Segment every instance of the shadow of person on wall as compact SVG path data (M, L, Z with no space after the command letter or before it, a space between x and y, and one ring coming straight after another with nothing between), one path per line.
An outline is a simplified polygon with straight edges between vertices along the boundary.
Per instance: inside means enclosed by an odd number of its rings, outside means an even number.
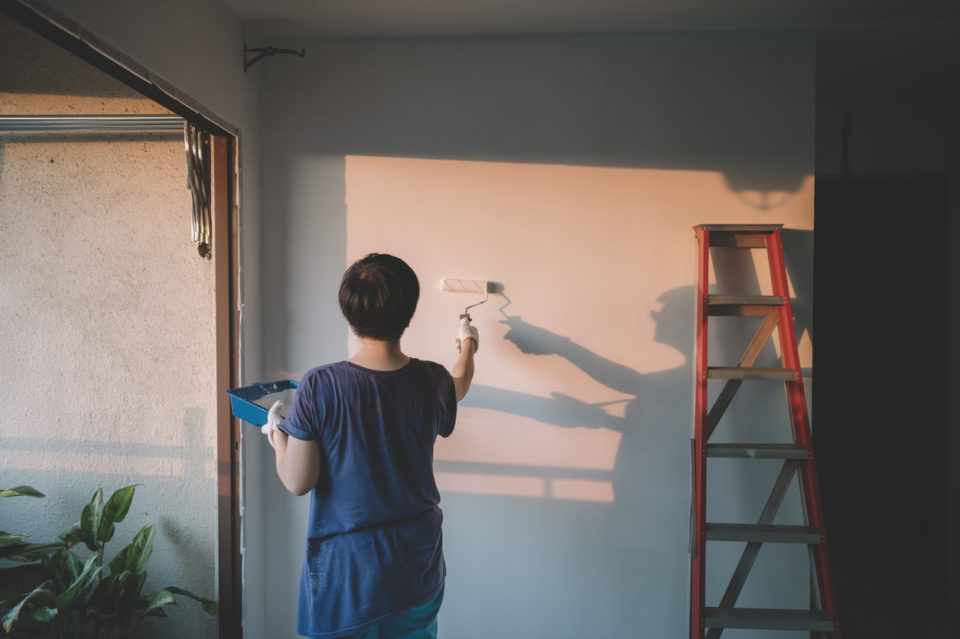
M509 315L503 322L510 328L505 336L523 355L563 358L598 383L627 396L622 418L607 411L613 401L590 404L556 391L548 398L486 386L473 386L463 405L511 413L562 427L605 428L622 433L612 470L613 502L603 504L550 500L540 506L540 525L551 529L551 543L576 550L561 580L568 583L551 585L559 599L569 598L574 606L588 602L595 623L598 618L610 619L611 634L623 623L642 624L652 636L666 636L686 622L686 585L689 514L689 443L691 428L692 375L691 371L693 286L672 289L658 298L663 307L650 313L656 321L655 341L673 347L683 355L683 363L671 369L644 374L587 349L569 338ZM592 627L597 636L608 636L603 628Z

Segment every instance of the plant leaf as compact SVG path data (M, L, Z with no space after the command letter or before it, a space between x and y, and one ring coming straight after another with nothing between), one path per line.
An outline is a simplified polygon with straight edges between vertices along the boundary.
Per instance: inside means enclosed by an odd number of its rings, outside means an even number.
M89 503L83 508L80 523L83 540L91 551L95 551L99 549L101 545L97 536L102 518L103 514L103 496L102 489L98 489Z
M97 535L98 540L102 543L109 541L113 536L115 527L115 523L122 521L126 516L128 512L133 498L136 485L132 485L117 490L112 495L104 507L102 518L99 524Z
M0 489L0 498L19 496L27 496L39 498L45 497L45 495L30 486L24 485L9 489Z
M87 612L98 617L102 620L110 618L116 617L117 610L120 597L119 590L118 579L116 575L112 575L101 580L94 591L87 608Z
M120 588L125 589L132 579L136 576L134 572L128 571L124 571L115 576L117 582Z
M68 547L72 547L82 542L83 540L81 527L79 522L70 527L71 528L58 536Z
M128 555L130 554L131 544L125 547L119 552L114 557L109 563L109 566L113 574L118 574L127 570Z
M63 593L57 597L57 608L63 610L70 607L79 600L84 600L87 594L92 593L92 586L98 583L97 579L102 570L100 553L93 553L87 559L80 574Z
M65 557L64 567L66 570L68 578L68 583L71 583L79 577L84 567L77 556L71 552Z
M153 525L147 524L139 531L132 541L117 554L109 563L112 573L117 573L127 570L138 573L142 571L152 552L153 541L155 536L155 529Z
M121 550L109 563L112 572L116 574L126 570L137 573L141 572L152 551L152 547L156 528L152 525L145 525L128 545Z
M115 624L120 617L116 612L109 612L101 609L95 605L91 604L88 608L89 613L98 618L105 627L109 627L113 624Z
M10 556L16 555L30 544L23 542L19 543L14 543L4 547L0 547L0 559L5 559Z
M20 543L22 539L26 538L30 535L24 534L13 534L0 531L0 547L5 547L16 543Z
M51 607L39 607L30 611L30 616L35 620L42 623L48 623L54 619L58 614L58 609Z
M47 556L63 547L63 543L57 542L46 544L24 544L19 546L13 545L3 549L0 553L0 557L9 560L23 563L32 562Z
M118 600L125 598L130 590L131 585L135 584L136 574L130 571L122 571L119 575L115 575L117 592L115 598ZM139 595L139 592L133 594Z
M141 593L147 576L146 571L137 575L131 572L127 572L131 575L131 583L120 600L119 603L119 615L123 618L130 618L135 616L147 606L148 600Z
M147 562L152 553L154 539L156 530L154 525L150 525L149 530L145 536L134 571L138 573L144 571Z
M213 615L217 615L217 603L211 600L199 596L189 591L173 586L168 586L164 589L172 593L186 596L195 600L201 603L204 611L208 614Z
M114 580L114 590L112 594L112 598L111 605L114 610L119 610L122 602L130 598L131 585L136 577L135 573L128 571L124 571L112 577ZM133 593L135 598L140 593Z
M142 591L146 578L146 572L139 574L134 585L134 592L138 597Z
M152 594L146 608L142 614L146 615L152 613L150 612L168 605L176 604L176 599L170 591L166 589L160 589Z
M72 562L71 557L75 557L70 549L64 546L58 551L46 557L41 558L41 564L48 576L56 581L57 592L61 592L67 585L72 582L73 578L69 573L68 562Z
M5 632L10 632L13 625L17 620L24 605L33 598L45 594L53 596L48 588L52 585L52 581L48 580L38 586L28 594L15 606L4 615L1 621Z

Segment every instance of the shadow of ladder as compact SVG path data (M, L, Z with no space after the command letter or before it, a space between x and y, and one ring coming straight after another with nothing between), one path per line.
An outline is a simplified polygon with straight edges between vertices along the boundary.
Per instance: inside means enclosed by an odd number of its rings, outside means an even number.
M780 225L700 225L694 228L699 242L696 333L695 419L692 446L691 545L691 598L690 639L718 639L725 628L806 631L838 639L842 637L828 549L785 266ZM783 465L757 524L726 524L706 522L707 462L708 458L783 459ZM735 605L763 543L807 544L813 571L813 604L809 610L740 608ZM740 386L747 380L769 380L785 382L793 439L793 444L745 443L712 445L707 442ZM758 248L767 250L773 295L718 295L709 293L710 247ZM708 332L710 316L764 317L761 325L735 368L708 365ZM705 606L705 558L708 541L746 542L746 546L718 607ZM805 526L773 525L773 521L795 474L799 474ZM783 368L759 368L753 366L764 346L778 327ZM707 388L709 379L726 380L713 406L708 411Z

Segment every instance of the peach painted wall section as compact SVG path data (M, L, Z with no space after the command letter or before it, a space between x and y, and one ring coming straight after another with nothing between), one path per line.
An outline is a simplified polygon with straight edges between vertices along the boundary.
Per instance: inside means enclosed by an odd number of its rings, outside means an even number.
M404 257L421 277L422 293L417 315L405 338L405 348L423 358L451 362L450 334L459 311L483 297L439 291L443 276L499 281L505 291L471 312L483 338L473 392L459 414L457 436L438 443L436 456L444 469L437 474L442 490L611 502L617 497L612 485L620 441L643 410L644 378L684 367L693 331L681 313L663 314L664 295L675 305L692 304L691 277L697 246L691 229L696 223L766 222L771 214L744 203L717 172L655 170L348 156L346 162L347 262L376 250ZM809 228L814 183L809 179L776 210L777 221L793 228ZM548 343L570 341L596 359L606 359L622 368L619 377L606 383L601 372L546 350ZM540 406L546 413L515 414L503 408L518 401ZM541 477L510 476L508 469L517 465L540 471ZM476 464L501 466L506 470L485 475L468 472Z

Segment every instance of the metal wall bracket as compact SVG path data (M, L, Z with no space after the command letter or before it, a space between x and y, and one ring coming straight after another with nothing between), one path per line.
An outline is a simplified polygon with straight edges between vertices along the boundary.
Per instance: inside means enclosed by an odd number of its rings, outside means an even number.
M260 48L251 48L244 46L244 71L246 72L251 66L265 57L281 54L289 54L296 55L301 58L305 57L306 50L302 49L298 51L294 49L274 48L269 46ZM253 57L248 59L247 54L258 54Z

